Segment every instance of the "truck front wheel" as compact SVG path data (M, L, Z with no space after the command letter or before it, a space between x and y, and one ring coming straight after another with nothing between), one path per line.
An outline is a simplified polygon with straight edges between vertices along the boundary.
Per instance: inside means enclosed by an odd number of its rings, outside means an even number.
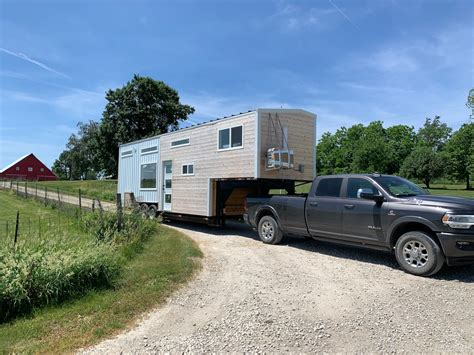
M264 243L269 244L277 244L281 242L283 234L276 221L272 216L267 215L261 218L258 225L258 233L260 238Z
M399 238L396 244L395 249L396 258L398 263L403 269L409 273L420 276L431 276L438 272L444 264L445 258L440 246L433 240L431 236L426 233L417 231L413 231L404 234Z

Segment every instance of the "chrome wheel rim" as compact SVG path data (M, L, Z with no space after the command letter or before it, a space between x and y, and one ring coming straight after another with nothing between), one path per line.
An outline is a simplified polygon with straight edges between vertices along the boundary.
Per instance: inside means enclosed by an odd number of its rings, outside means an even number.
M403 247L403 255L405 260L411 267L416 268L420 268L425 266L429 260L429 254L427 249L425 245L418 241L408 241Z
M262 238L266 240L270 240L273 238L274 234L274 229L273 224L268 221L265 221L262 225L261 230L261 234Z

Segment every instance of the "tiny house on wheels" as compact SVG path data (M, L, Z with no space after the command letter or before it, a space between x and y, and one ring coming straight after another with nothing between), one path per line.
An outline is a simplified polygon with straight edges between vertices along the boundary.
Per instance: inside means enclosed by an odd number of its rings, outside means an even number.
M265 194L274 189L283 189L292 193L299 182L311 182L315 175L316 115L300 109L258 109L253 111L230 116L160 135L121 145L119 151L118 191L122 197L122 201L126 206L131 193L144 210L148 210L152 214L160 212L167 218L176 218L205 221L210 224L222 225L226 218L241 216L244 212L244 198L250 194Z

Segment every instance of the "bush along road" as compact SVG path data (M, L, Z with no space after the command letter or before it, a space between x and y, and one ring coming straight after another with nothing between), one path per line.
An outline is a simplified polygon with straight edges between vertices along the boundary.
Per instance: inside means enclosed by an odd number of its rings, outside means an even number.
M471 301L474 290L474 266L444 268L432 279L410 275L400 270L391 254L345 247L302 239L284 239L282 245L266 245L257 240L256 233L241 224L233 224L222 230L176 223L175 228L192 237L198 244L205 254L203 270L187 287L170 297L166 305L149 314L132 330L84 351L89 352L210 352L259 352L316 352L413 352L471 352L474 347L474 308Z

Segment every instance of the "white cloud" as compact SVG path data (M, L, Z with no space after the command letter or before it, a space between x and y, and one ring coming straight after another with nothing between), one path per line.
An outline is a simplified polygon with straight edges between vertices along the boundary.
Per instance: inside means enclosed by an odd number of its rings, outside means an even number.
M52 68L41 62L37 60L31 58L25 54L20 52L13 52L4 48L0 48L0 51L28 62L33 64L49 72L56 74L65 78L70 78L69 76Z

